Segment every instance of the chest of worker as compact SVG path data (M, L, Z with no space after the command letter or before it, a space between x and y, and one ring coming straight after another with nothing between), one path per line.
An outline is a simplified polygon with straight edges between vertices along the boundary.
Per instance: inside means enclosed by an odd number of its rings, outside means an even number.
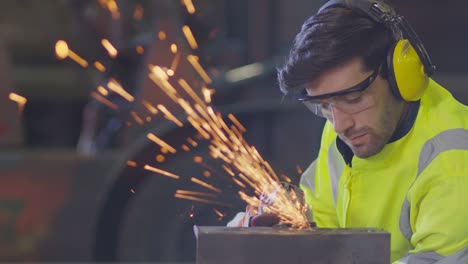
M380 227L394 222L400 217L402 204L409 190L417 177L418 173L419 156L424 143L416 137L415 139L411 132L400 140L386 145L381 152L369 158L363 159L354 156L349 164L343 164L342 169L336 175L336 193L335 204L338 216L338 221L341 227L366 226L374 226L378 223ZM330 173L330 177L334 177L333 173Z

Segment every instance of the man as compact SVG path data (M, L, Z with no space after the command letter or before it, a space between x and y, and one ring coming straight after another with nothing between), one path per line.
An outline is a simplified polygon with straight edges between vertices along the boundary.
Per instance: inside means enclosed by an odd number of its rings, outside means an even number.
M281 90L286 94L295 94L314 113L327 119L322 136L321 147L317 158L302 175L300 185L313 212L313 219L319 227L375 227L382 228L391 233L391 257L393 263L468 263L468 162L468 108L455 100L448 91L429 78L434 69L421 43L412 30L390 7L379 1L351 0L329 2L314 16L308 19L297 36L284 66L278 70L278 78ZM252 224L271 222L261 215L253 218ZM409 42L401 38L409 38Z

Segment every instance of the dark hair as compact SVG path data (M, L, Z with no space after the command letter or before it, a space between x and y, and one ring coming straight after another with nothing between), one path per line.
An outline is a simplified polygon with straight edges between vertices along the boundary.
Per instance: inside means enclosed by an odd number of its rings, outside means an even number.
M361 57L367 69L372 70L383 63L384 67L381 72L382 77L386 77L386 55L389 48L393 46L394 41L391 30L384 25L376 22L361 11L339 6L328 8L305 21L295 39L293 46L285 63L278 71L278 79L281 91L285 94L291 93L296 94L303 91L303 84L313 80L325 71L341 64L355 57Z

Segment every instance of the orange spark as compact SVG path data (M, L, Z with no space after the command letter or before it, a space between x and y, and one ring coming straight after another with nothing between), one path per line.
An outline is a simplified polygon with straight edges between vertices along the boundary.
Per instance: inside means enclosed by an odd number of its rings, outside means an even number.
M98 1L101 6L102 7L108 10L111 14L113 19L119 19L120 17L120 13L118 7L118 6L115 0L98 0Z
M211 103L211 97L213 93L214 95L214 89L209 89L205 87L202 87L202 93L204 97L204 99L207 104Z
M106 70L105 66L101 63L99 61L95 61L94 64L95 68L99 71L101 72L105 72Z
M174 88L170 82L168 82L169 77L166 73L161 67L152 65L149 65L151 72L148 76L161 90L175 102L177 102L179 98L179 96L176 89Z
M196 11L194 6L192 2L192 0L182 0L182 4L185 5L186 8L188 13L190 14L194 14Z
M160 163L161 163L165 161L165 156L160 154L156 156L156 161Z
M190 149L187 145L184 144L181 146L183 150L187 152L191 150Z
M202 163L203 162L203 158L200 156L195 156L197 157L193 157L195 158L193 159L195 163Z
M147 136L148 140L149 139L161 147L166 149L170 151L170 152L174 154L176 153L176 149L175 149L171 146L162 140L152 133L148 133Z
M204 103L201 99L194 91L187 82L183 79L179 79L178 82L179 84L191 98L199 104L202 105L204 105Z
M142 47L144 46L138 45L135 49L137 53L138 54L142 55L144 52L144 48Z
M199 123L190 116L186 118L191 124L202 136L204 138L207 140L210 139L210 135L201 127Z
M108 81L107 85L109 89L118 94L128 101L131 102L135 101L134 100L134 97L126 91L123 88L119 82L112 78Z
M102 39L101 42L102 46L106 49L110 57L113 58L117 57L118 53L117 49L106 39Z
M69 50L68 46L66 42L62 40L60 40L56 42L55 49L56 55L58 59L63 59L67 58L69 54Z
M167 37L165 32L163 31L159 31L158 34L158 38L161 40L165 40L166 38Z
M217 188L212 185L202 181L196 178L192 177L191 180L193 182L200 185L201 186L205 187L206 188L214 191L219 193L223 192L221 190Z
M197 147L198 145L198 143L191 138L189 136L187 139L187 143L188 141L193 147Z
M27 100L26 98L15 93L10 93L9 95L9 99L12 101L17 103L18 107L18 111L21 113L23 111L24 107L27 102Z
M212 145L209 146L210 152L210 153L214 159L218 159L219 158L223 160L225 162L229 164L233 162L228 158L218 149Z
M260 202L257 197L251 197L245 194L244 192L240 191L238 193L241 198L242 199L246 201L247 201L247 203L255 207L256 209L259 206Z
M91 97L92 97L96 100L102 103L110 108L117 111L118 107L117 105L113 103L109 100L101 95L93 91L92 93L91 91Z
M197 57L193 55L189 55L188 54L187 59L193 67L198 73L205 83L210 84L212 81L206 72L202 67L199 62Z
M227 173L233 177L235 176L235 173L230 168L223 164L222 167Z
M257 186L258 185L253 182L254 181L259 179L253 179L253 181L249 178L244 175L243 173L239 173L238 175L241 179L252 187L255 188L255 187L259 188L261 187Z
M160 104L158 104L157 107L160 111L164 113L164 117L168 120L173 122L180 127L183 127L183 123L177 119L173 114L168 111L166 107Z
M133 167L137 167L137 163L134 161L128 160L127 163L128 166Z
M235 178L232 178L232 179L236 184L242 188L244 188L244 190L247 186L239 180Z
M263 160L256 149L254 148L253 148L255 151L257 155L260 159L262 164L266 167L268 173L269 172L271 176L271 178L272 176L274 180L279 181L279 179L275 172L274 171L271 167L270 164Z
M144 123L143 119L140 117L138 115L135 111L132 111L131 114L134 119L138 124L143 125Z
M221 220L226 216L221 212L215 208L212 208L214 212L218 215L219 218L217 219Z
M203 192L199 192L187 190L183 190L180 189L176 190L176 194L188 195L195 196L202 196L211 197L215 197L218 195L216 194Z
M187 116L190 118L197 120L199 119L199 116L197 114L187 101L181 98L178 101L179 105L183 108Z
M174 54L176 54L178 49L177 50L177 45L173 43L170 48L171 48L171 52Z
M209 178L211 177L211 172L209 171L204 171L203 174L204 177Z
M174 58L171 64L170 69L174 71L176 70L178 65L180 61L181 55L181 53L177 53Z
M167 71L167 75L169 76L173 76L175 73L172 69L168 69Z
M142 100L142 103L149 112L153 114L153 115L158 113L158 110L151 104L147 101L146 100Z
M98 86L97 89L100 94L104 96L106 96L110 93L102 86Z
M151 70L152 73L157 77L162 80L166 80L165 81L169 80L169 78L166 73L164 69L158 66L152 65L150 64L149 66ZM175 93L176 91L173 87L171 88L170 82L168 87L170 91L170 92Z
M246 132L246 129L245 128L238 120L234 115L230 113L229 115L228 113L228 118L232 121L241 132Z
M303 171L299 165L296 165L296 170L298 174L302 174L303 172Z
M229 142L226 136L222 131L216 118L216 116L211 116L210 118L209 111L205 111L205 109L201 106L195 103L195 107L197 110L204 118L207 122L204 122L205 129L209 131L213 131L217 136L225 142ZM209 106L207 110L211 109Z
M142 6L140 5L142 4L136 4L133 15L133 18L136 20L141 20L144 14L144 10Z
M146 170L154 172L171 178L178 179L181 177L179 176L174 174L157 168L147 165L145 165L144 168Z
M207 102L203 101L185 80L179 78L178 82L192 100L181 97L170 83L165 69L155 66L150 66L152 73L150 77L171 99L184 109L188 121L197 131L197 139L203 138L211 141L208 147L213 158L222 160L228 165L222 167L232 178L233 182L243 189L249 187L253 189L254 197L239 191L239 197L250 205L259 206L259 199L255 197L263 193L268 194L274 193L276 197L274 203L264 210L280 215L281 223L287 223L295 227L302 227L307 225L307 220L304 213L302 203L298 202L297 196L282 189L279 179L271 167L260 155L255 147L249 146L242 136L245 129L234 116L228 116L233 125L228 126L220 113L215 112L211 106L207 106L211 100L206 99L208 91L202 91L204 98ZM186 58L198 72L205 82L210 82L209 77L200 65L196 56L190 55ZM215 192L221 192L221 190L199 179L192 177L191 181ZM201 198L178 193L177 196L196 201ZM194 162L207 166L200 157L195 157ZM191 149L186 145L182 145L183 150L189 151ZM158 109L163 112L162 105L158 105ZM214 170L208 168L209 173ZM207 175L205 170L203 176Z
M190 28L186 25L185 24L182 28L182 30L187 40L187 41L192 49L197 49L198 47L198 45Z
M173 196L180 199L184 199L188 200L195 201L208 204L212 204L227 207L232 207L232 206L228 204L215 201L213 201L196 197L190 196L188 195L178 194L177 193Z
M77 54L68 48L68 44L64 41L60 40L56 42L55 49L56 55L58 59L64 59L68 57L77 63L84 68L88 67L88 62Z
M151 122L152 119L151 116L148 116L145 118L146 122L149 122L147 123Z
M284 182L291 183L292 182L290 178L285 175L281 175L281 179L282 178Z

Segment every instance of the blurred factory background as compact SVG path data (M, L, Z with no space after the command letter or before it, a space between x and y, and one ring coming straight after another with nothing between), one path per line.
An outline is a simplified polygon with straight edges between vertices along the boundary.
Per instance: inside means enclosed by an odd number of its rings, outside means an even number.
M147 77L148 64L168 65L172 58L168 44L175 41L182 52L192 52L181 32L182 25L189 25L200 46L195 52L214 80L210 88L216 88L213 105L223 114L234 113L246 128L245 139L254 146L278 173L288 175L296 184L301 170L306 168L317 153L320 129L324 122L288 98L283 99L275 82L275 68L281 61L303 21L315 12L324 1L314 0L192 0L197 12L190 14L180 0L116 0L121 17L113 18L104 0L7 0L0 2L0 233L0 261L193 261L195 249L192 225L223 225L245 206L235 195L236 189L220 177L211 177L210 182L224 190L218 200L231 206L217 206L176 199L173 195L176 189L198 189L188 180L175 181L144 170L140 166L147 163L174 172L186 178L202 175L207 169L193 162L193 156L208 157L208 143L201 142L189 152L180 152L155 160L161 151L145 137L148 132L154 133L170 143L179 146L195 133L188 127L181 128L158 116L139 126L134 114L145 116L141 100L163 105L181 114ZM444 85L463 103L468 104L468 20L468 2L460 0L439 1L415 0L391 0L399 13L407 18L420 36L438 69L434 79ZM100 85L104 85L109 78L116 78L135 98L135 104L116 96L107 98L119 108L115 111L89 96ZM90 62L100 61L107 70L102 73L91 66L85 69L69 59L56 59L54 48L57 40L65 40L71 49ZM110 39L120 53L112 60L100 43L102 38ZM22 110L7 97L11 92L25 97L27 102ZM177 73L188 79L197 80L193 70L181 67ZM137 162L137 167L127 166L128 160ZM161 40L160 31L167 33L166 40Z

